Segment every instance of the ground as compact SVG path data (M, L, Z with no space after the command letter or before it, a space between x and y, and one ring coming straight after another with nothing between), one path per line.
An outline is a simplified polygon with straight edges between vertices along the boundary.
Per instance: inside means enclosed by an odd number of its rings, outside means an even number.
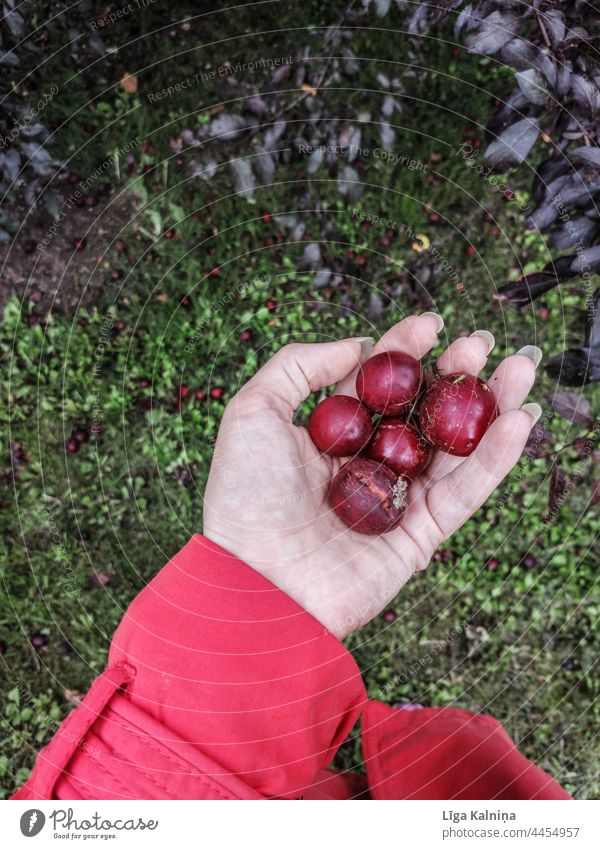
M523 231L520 203L527 203L531 175L526 166L508 178L515 195L507 198L466 164L458 149L464 140L479 141L490 101L508 87L504 74L443 44L430 46L427 75L415 75L397 135L398 148L428 166L418 171L370 157L359 171L365 187L359 201L348 203L327 171L309 177L298 159L281 168L274 185L259 188L251 201L234 195L227 161L236 145L224 141L212 152L222 166L210 181L189 177L189 154L177 153L177 141L188 127L201 126L203 109L224 99L222 82L151 103L145 95L198 69L196 50L204 31L196 25L153 37L153 66L139 75L139 90L129 95L117 84L122 75L147 63L148 42L119 51L94 77L84 76L47 117L66 122L58 135L75 186L108 158L116 162L91 189L93 207L71 210L34 270L37 244L53 222L36 212L6 254L1 299L6 308L0 334L3 442L1 511L0 606L2 692L6 700L1 732L0 781L5 796L24 780L42 743L103 667L111 635L130 600L202 523L202 493L223 406L258 365L288 340L378 334L406 313L429 307L445 317L443 340L484 327L498 340L489 367L524 344L538 344L548 357L577 339L584 303L575 282L519 310L505 308L492 297L497 285L547 260L545 243ZM598 796L598 659L597 508L588 506L595 464L577 445L561 450L561 461L575 482L558 513L545 522L552 455L586 431L556 414L549 403L557 387L542 373L532 398L543 404L543 450L527 454L489 502L405 588L388 612L347 640L372 695L392 704L409 701L491 712L501 720L524 753L553 775L579 799ZM361 58L361 91L347 97L377 98L377 72L394 73L398 36L364 30L353 47ZM311 271L298 269L296 262L309 240L319 241L326 266L340 276L322 286ZM250 60L243 34L252 23L239 14L237 39L210 48L210 62ZM307 237L296 243L278 214L301 208ZM353 735L337 755L339 765L360 765L359 743ZM303 39L318 49L317 34L305 30L282 36L281 55ZM443 267L432 275L422 247L430 243ZM252 56L268 50L269 37L252 34ZM343 110L346 95L331 92L330 107ZM368 215L394 223L364 227ZM135 138L142 140L128 156L118 153ZM585 394L598 409L597 387ZM86 246L73 252L73 242L83 236ZM301 15L318 14L310 2ZM304 420L317 398L300 411ZM48 74L68 74L54 65Z

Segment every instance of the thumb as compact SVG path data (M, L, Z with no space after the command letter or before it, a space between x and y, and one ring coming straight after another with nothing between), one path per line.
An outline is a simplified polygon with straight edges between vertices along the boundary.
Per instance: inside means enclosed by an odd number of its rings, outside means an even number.
M287 419L291 419L292 414L303 401L313 392L336 383L352 372L361 363L363 347L371 347L374 341L369 337L356 337L327 343L303 344L297 343L286 345L275 354L238 393L232 401L238 408L251 406L255 409L274 409Z

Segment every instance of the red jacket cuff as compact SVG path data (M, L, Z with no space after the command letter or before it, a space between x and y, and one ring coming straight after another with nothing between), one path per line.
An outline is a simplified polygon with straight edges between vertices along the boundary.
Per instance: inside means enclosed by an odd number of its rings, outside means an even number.
M358 666L339 641L306 611L257 572L206 538L196 534L131 603L113 639L109 661L111 666L124 662L135 668L135 675L124 696L173 734L166 742L172 746L183 739L221 767L224 774L235 774L263 796L293 796L299 794L321 767L328 765L361 711L366 695Z

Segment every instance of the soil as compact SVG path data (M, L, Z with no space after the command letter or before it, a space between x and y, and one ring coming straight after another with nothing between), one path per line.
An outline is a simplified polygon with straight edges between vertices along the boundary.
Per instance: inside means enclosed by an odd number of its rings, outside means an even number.
M31 212L11 244L0 245L0 310L12 293L16 294L20 301L28 303L30 313L41 316L52 312L73 315L81 306L89 306L112 299L111 295L119 290L121 281L110 276L119 263L114 259L115 239L127 239L127 232L139 202L133 192L113 197L100 197L93 208L71 206L55 221L42 209ZM16 220L24 221L27 210L17 210L14 216ZM86 245L80 250L74 250L75 243L83 238Z

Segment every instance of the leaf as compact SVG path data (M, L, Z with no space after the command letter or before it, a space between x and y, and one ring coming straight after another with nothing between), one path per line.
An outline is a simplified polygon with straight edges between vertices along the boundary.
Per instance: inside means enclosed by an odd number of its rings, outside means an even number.
M594 274L600 271L600 245L587 248L582 252L577 254L571 265L571 270L576 274Z
M94 34L89 37L88 41L88 45L97 55L101 56L105 56L107 52L106 46L102 38L96 34Z
M553 434L538 422L532 428L523 453L531 459L539 459L545 456L545 451L542 446L551 442L553 438Z
M386 151L390 151L393 149L396 137L396 133L387 121L381 122L380 131L381 146Z
M546 366L546 371L550 377L563 385L572 386L582 386L590 382L600 381L600 351L584 347L575 349L569 349L552 358Z
M188 171L191 177L199 177L208 182L215 174L217 170L217 163L213 158L205 162L195 159L191 159L188 163Z
M10 51L0 51L0 65L5 65L14 67L19 64L19 58L14 52Z
M544 79L540 73L534 68L515 73L515 78L520 89L530 102L537 105L545 105L548 101L549 97L549 93L544 83Z
M391 4L391 0L374 0L374 2L376 13L380 18L387 14L390 8Z
M276 68L271 77L271 82L274 84L278 84L284 80L291 73L292 67L292 63L283 64Z
M380 295L371 291L366 308L366 313L369 320L376 322L383 316L384 310L384 302Z
M12 148L5 153L0 153L0 166L10 183L15 181L19 173L21 165L21 158L17 149Z
M338 192L351 203L356 202L359 198L362 192L362 185L360 182L359 176L355 169L349 166L344 166L341 170L338 176Z
M361 147L362 132L360 127L355 127L352 132L349 140L348 151L348 162L353 162L356 158L360 151Z
M588 400L584 397L575 393L564 390L559 390L552 396L548 400L553 409L560 415L568 421L585 426L589 429L593 424L594 419L591 414L591 406Z
M251 96L247 99L245 104L246 108L254 114L259 115L264 114L268 109L267 103L265 101L260 95L256 94Z
M566 30L564 13L558 10L551 10L546 12L542 12L538 10L537 14L539 18L543 23L549 35L551 42L555 46L562 42L565 36Z
M498 301L514 304L526 304L555 287L560 281L560 276L556 269L547 269L527 275L523 275L499 288L495 296ZM555 265L560 263L560 257ZM569 256L569 265L572 260Z
M534 144L539 134L539 125L537 119L524 118L506 129L498 139L488 146L485 156L485 164L497 170L503 171L524 161Z
M256 185L256 181L250 163L247 159L234 159L229 162L234 175L234 191L240 196L247 198L253 197L254 192Z
M45 131L45 127L41 123L37 122L38 123L31 123L23 125L20 131L22 136L27 138L31 138Z
M13 9L8 9L5 3L3 19L10 31L12 36L19 41L23 37L25 30L23 16L17 11Z
M587 304L587 310L588 316L586 329L585 346L591 348L600 348L600 287L592 295Z
M322 147L318 147L314 150L313 150L308 158L306 168L307 175L311 175L315 174L320 167L323 162L324 156L324 152Z
M598 112L600 105L600 95L596 86L593 82L580 74L574 74L571 78L571 91L578 106L586 113L594 118Z
M331 278L332 273L329 269L323 268L318 270L313 279L312 284L314 288L322 288L326 286L329 282Z
M574 74L571 78L571 91L577 103L582 110L593 117L595 117L600 107L600 96L594 83L582 75Z
M276 166L275 160L271 153L259 149L253 160L254 169L259 179L263 185L269 185L273 183L275 174Z
M212 137L221 139L226 138L232 139L240 134L246 127L246 120L240 115L222 112L215 118L211 122L209 126L209 133Z
M589 505L587 506L591 507L595 506L600 503L600 478L592 483Z
M563 62L559 64L557 69L556 94L560 99L565 98L570 90L571 82L571 78L573 70L571 62L563 60Z
M136 75L131 73L125 72L120 81L120 84L126 93L131 94L135 94L138 89L138 79Z
M284 120L279 120L272 125L266 132L264 138L262 146L263 150L271 152L275 150L279 147L279 142L286 129L287 125Z
M568 156L572 162L600 167L600 148L587 146L584 145L569 151Z
M470 52L491 55L497 52L515 36L519 28L519 20L516 16L496 11L484 19L479 30L468 37L466 41L466 45Z
M316 242L311 242L306 245L302 255L297 264L298 269L316 269L321 263L321 252L319 244Z
M48 151L39 144L34 142L28 142L22 144L21 148L25 154L29 157L30 164L38 175L43 177L47 177L52 175L58 162L50 155Z
M558 72L556 63L553 60L546 52L538 52L534 64L534 68L542 74L551 88L554 88L557 80Z
M535 204L539 204L552 194L551 185L556 178L568 179L568 175L565 172L569 166L567 161L562 157L559 159L547 159L536 169L532 191L532 196Z
M342 64L343 71L347 76L354 77L359 73L359 65L352 50L348 47L344 47L341 52L343 57Z
M486 137L490 143L499 137L506 128L516 122L520 118L523 108L527 106L527 99L518 87L516 88L505 103L501 107L498 111L491 116L486 125Z
M501 57L503 62L519 71L523 71L532 68L535 64L538 53L537 49L532 43L519 38L514 38L502 47Z
M552 468L550 483L548 509L548 517L555 515L564 502L566 490L566 478L564 473L559 465L555 463Z
M567 221L560 229L553 231L548 240L550 247L557 250L567 249L579 244L582 248L590 244L599 226L598 222L586 216L583 216L576 219Z
M381 108L381 112L384 117L389 118L393 114L395 107L395 101L394 97L390 93L384 97Z

